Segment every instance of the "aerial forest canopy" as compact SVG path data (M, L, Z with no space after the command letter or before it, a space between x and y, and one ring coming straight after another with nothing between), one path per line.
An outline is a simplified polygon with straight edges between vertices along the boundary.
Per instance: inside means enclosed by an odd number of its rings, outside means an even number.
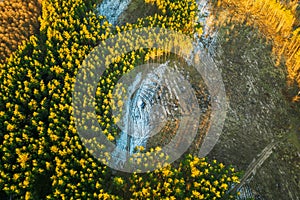
M204 30L197 17L198 9L196 0L145 0L145 4L153 5L158 13L138 19L134 22L116 26L109 23L105 16L101 16L97 11L98 0L70 0L4 1L0 2L0 42L0 176L0 199L27 199L222 199L235 199L239 193L230 190L240 182L240 173L233 167L208 158L200 158L188 152L176 163L165 166L152 172L128 174L114 171L95 158L83 144L78 135L72 113L72 91L77 74L83 61L89 53L103 41L124 31L145 27L158 27L165 28L185 34L191 37L200 36ZM243 1L214 1L216 7L221 10L216 18L216 26L226 23L230 24L235 21L256 27L272 44L272 51L278 64L285 64L288 74L288 84L300 89L300 44L299 9L296 1L283 2L273 1ZM98 121L109 141L115 142L119 135L114 125L119 119L112 116L112 94L120 77L142 63L164 56L167 52L152 48L133 51L116 58L109 66L99 81L96 94ZM161 147L150 149L161 156ZM227 7L235 8L232 13L226 12ZM299 96L291 96L295 102L299 101Z
M0 1L0 35L1 39L0 48L0 63L5 62L6 58L10 56L17 48L21 43L22 41L28 39L32 35L37 34L39 30L39 23L38 18L41 13L41 5L38 0L30 1L13 0L9 1Z
M152 1L146 2L157 5L162 12L139 20L134 24L129 24L119 27L114 27L102 16L97 15L92 1L68 0L70 1L42 1L42 14L40 20L40 30L39 34L31 36L15 51L1 67L1 112L0 116L1 130L1 174L0 185L2 192L9 196L24 199L65 199L82 198L96 199L149 198L218 198L225 194L233 183L239 182L234 169L216 162L209 164L204 159L188 156L180 166L176 167L167 166L159 170L143 175L136 174L131 177L113 177L111 170L96 160L82 144L76 132L74 121L71 114L72 86L81 63L87 54L101 41L119 32L145 26L154 27L164 27L190 35L194 34L200 27L195 20L197 9L195 1ZM106 114L110 109L109 103L111 91L115 83L114 76L132 69L138 60L143 61L148 59L153 50L141 50L129 53L118 59L101 82L105 86L99 94L104 98L99 112L104 113L100 122L108 139L114 140L114 136L109 127L113 123ZM177 20L180 15L181 19Z

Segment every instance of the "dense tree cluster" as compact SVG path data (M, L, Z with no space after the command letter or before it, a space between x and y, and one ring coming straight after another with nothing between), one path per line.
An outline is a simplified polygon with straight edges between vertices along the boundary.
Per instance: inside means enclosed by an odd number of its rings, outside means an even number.
M17 49L18 45L20 45L22 41L28 39L32 35L38 33L39 27L38 17L40 17L41 13L41 6L39 0L11 0L9 1L0 1L0 59L0 63L5 62L5 59L10 56L11 53Z
M179 167L173 169L170 165L160 170L156 170L143 176L133 174L128 182L131 184L129 189L132 193L131 199L146 199L144 198L156 199L218 199L225 196L228 192L228 189L233 186L234 183L238 183L238 177L234 173L234 168L227 168L221 163L217 163L217 161L213 159L212 163L208 163L205 158L200 159L187 154L185 159L181 163ZM226 199L234 199L235 197L229 194Z
M168 199L180 198L186 195L187 199L204 199L219 198L229 190L232 184L237 183L238 179L233 168L228 168L215 161L211 164L204 160L189 156L179 168L167 166L153 173L141 175L137 173L129 179L132 185L126 185L122 177L112 175L112 171L92 156L82 143L75 127L75 120L72 114L72 90L76 75L86 55L102 41L119 32L144 26L155 27L164 27L190 35L202 29L196 22L196 15L197 9L195 1L191 0L183 1L148 1L157 4L163 13L141 19L135 24L127 24L121 27L114 27L102 16L97 15L92 1L74 0L44 0L42 4L42 16L40 22L40 32L36 36L32 36L21 44L16 52L9 58L5 64L0 65L0 175L0 191L9 196L22 199L123 199L126 187L135 195L129 198L156 198L156 193L160 193L157 197ZM114 136L109 128L113 121L107 113L111 112L111 93L118 77L134 67L137 61L144 62L160 54L158 50L152 49L145 50L141 49L122 56L111 63L100 80L98 95L100 106L98 110L100 123L108 139L114 141ZM163 187L153 188L160 176L164 177ZM144 179L150 180L145 186L139 181ZM173 188L178 190L176 194L169 193ZM203 190L198 188L203 185Z

